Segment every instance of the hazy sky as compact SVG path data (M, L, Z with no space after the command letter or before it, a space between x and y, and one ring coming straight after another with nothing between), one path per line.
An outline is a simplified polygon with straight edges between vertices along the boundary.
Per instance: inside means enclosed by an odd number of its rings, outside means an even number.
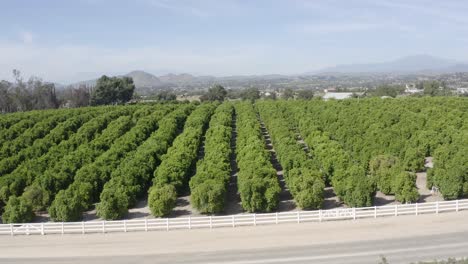
M426 54L468 62L468 0L440 0L340 0L294 0L274 1L246 0L242 1L226 0L57 0L0 0L0 79L11 79L11 69L20 69L26 76L35 75L47 80L68 83L97 76L103 73L124 73L131 70L140 69L156 74L171 72L181 73L186 72L199 75L239 75L279 73L290 74L307 72L338 64L376 62L390 60L409 55Z

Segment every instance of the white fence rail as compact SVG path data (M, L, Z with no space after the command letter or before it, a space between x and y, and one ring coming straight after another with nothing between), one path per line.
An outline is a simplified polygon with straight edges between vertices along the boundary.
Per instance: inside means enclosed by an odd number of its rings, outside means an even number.
M0 235L28 235L37 234L41 235L52 234L77 234L100 233L145 231L186 229L228 227L249 226L289 223L318 222L340 220L352 220L364 218L373 218L391 216L431 214L436 214L444 212L457 212L463 210L468 210L468 199L461 200L395 205L355 208L343 208L327 210L304 211L277 213L247 214L224 216L209 216L178 218L166 218L131 220L108 221L66 222L31 223L23 224L0 224Z

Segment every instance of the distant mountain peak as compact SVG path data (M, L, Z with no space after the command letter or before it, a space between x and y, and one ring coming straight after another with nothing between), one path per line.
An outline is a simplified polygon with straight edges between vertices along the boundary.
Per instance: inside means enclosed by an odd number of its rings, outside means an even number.
M466 64L461 63L454 60L445 59L425 54L418 54L400 58L395 60L380 63L358 64L352 64L338 65L334 67L330 67L319 71L321 73L417 73L426 71L437 72L445 72L449 69L456 71L457 67L453 66L459 65L461 70L466 68Z
M161 80L157 77L151 74L141 70L135 70L124 75L132 78L136 87L139 88L152 88L161 86L162 84Z

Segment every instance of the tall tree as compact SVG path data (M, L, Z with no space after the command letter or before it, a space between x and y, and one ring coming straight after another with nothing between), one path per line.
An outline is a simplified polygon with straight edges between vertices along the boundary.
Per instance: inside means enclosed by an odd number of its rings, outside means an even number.
M252 88L248 88L242 91L241 96L242 100L248 100L252 101L256 100L260 98L260 92L257 88L253 87Z
M307 99L312 99L314 95L314 92L311 90L299 90L297 93L299 94L297 95L299 99L304 99L309 100Z
M91 96L91 104L94 105L117 104L123 103L128 101L132 98L135 88L132 77L109 77L105 75L98 79L96 86Z
M203 95L200 99L203 101L224 101L225 98L227 94L227 92L224 87L218 84L217 84L209 88L209 89L207 93Z
M287 99L294 98L294 91L290 88L286 88L283 93L282 96L283 99Z

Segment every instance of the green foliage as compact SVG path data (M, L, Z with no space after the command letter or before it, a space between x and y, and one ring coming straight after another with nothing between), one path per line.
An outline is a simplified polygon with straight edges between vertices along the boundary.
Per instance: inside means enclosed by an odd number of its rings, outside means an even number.
M227 101L214 110L218 104L201 104L193 111L195 104L166 104L96 107L26 112L2 115L0 121L0 205L5 212L4 217L16 222L30 221L34 211L47 209L55 220L78 220L96 201L99 216L108 219L125 218L128 209L144 196L153 179L154 186L171 186L176 195L190 187L192 203L202 213L218 213L223 211L230 172L230 165L233 106ZM341 200L349 206L362 206L369 205L376 190L396 195L396 199L404 203L418 200L414 174L408 173L424 170L424 158L433 156L434 168L428 170L428 188L437 187L445 199L455 199L468 196L468 161L467 98L440 98L427 96L422 98L397 98L390 100L375 98L327 101L317 100L263 100L235 103L238 134L237 143L238 185L243 207L250 212L273 211L277 206L280 189L276 173L272 166L260 127L259 119L265 123L283 171L286 185L299 208L321 208L324 185L332 185ZM162 206L166 215L171 210L170 198L155 202L155 207ZM198 155L205 131L204 157L197 161ZM440 84L439 92L444 93L444 85ZM297 142L302 138L306 144Z
M148 202L151 213L155 216L160 217L168 215L175 206L177 197L177 193L174 185L168 184L161 185L157 185L152 187L149 192Z
M185 123L183 132L174 140L173 144L162 158L161 163L154 173L153 184L149 191L150 196L153 195L148 201L150 207L154 216L162 216L167 214L172 210L175 205L168 197L164 197L159 200L155 195L159 193L162 187L165 193L169 187L174 188L177 192L181 192L186 186L190 176L193 172L193 166L196 160L198 151L202 142L202 138L212 114L217 105L213 103L207 103L199 106L192 112ZM178 197L176 192L175 197Z
M385 96L396 97L401 94L405 91L405 88L403 86L399 85L380 85L374 90L370 92L371 95L380 97Z
M323 191L325 186L322 174L318 171L321 169L309 159L302 147L296 140L295 129L293 123L277 105L276 103L264 101L262 102L257 102L259 113L269 131L277 156L284 172L286 183L298 207L303 208L312 209L321 208L323 201Z
M365 175L365 170L361 167L356 165L352 165L345 169L340 168L336 172L332 179L332 183L338 196L342 199L344 203L351 207L357 207L370 206L372 205L373 197L375 192L375 188L373 185L371 180Z
M163 90L157 92L156 93L149 96L148 95L148 99L152 99L160 101L172 101L177 99L177 97L175 93L171 91Z
M227 95L227 92L224 87L218 84L216 84L208 89L208 92L202 96L200 97L201 101L224 101Z
M224 183L215 179L208 179L201 183L197 185L191 189L191 197L190 197L192 205L201 213L216 213L221 212L224 210L226 195L226 187Z
M201 213L221 213L224 209L225 201L230 174L231 169L230 165L232 125L233 111L233 107L231 103L224 103L216 109L210 121L208 130L205 135L204 158L198 162L196 174L190 179L191 201L194 207Z
M437 81L427 81L426 83L425 81L423 85L424 89L424 94L427 95L431 96L435 96L439 94L441 89L440 88L440 83Z
M93 188L90 183L82 183L71 185L68 189L60 191L55 198L55 199L49 208L48 211L52 220L57 221L77 221L81 219L83 210L88 209L89 200L91 196L90 194Z
M285 99L294 99L294 92L291 88L287 88L283 91L282 98Z
M416 181L416 175L413 173L402 172L397 175L396 174L395 183L395 188L394 186L395 194L395 199L403 203L410 203L415 202L419 199L419 194L415 183Z
M395 175L396 175L403 170L400 167L398 158L390 155L379 155L370 160L368 169L370 177L371 177L379 190L383 193L387 195L395 193L394 185Z
M32 211L32 206L29 200L24 198L20 198L13 196L11 196L7 204L4 209L4 213L2 215L2 219L3 223L19 223L30 222L33 220L34 214Z
M270 155L266 149L264 141L253 105L249 102L240 102L235 105L237 116L237 144L236 153L238 168L238 187L241 199L242 207L249 212L266 211L266 212L274 210L278 205L278 199L281 189L279 185L277 175L270 162Z
M111 174L111 178L104 186L100 196L100 202L97 208L97 212L100 217L107 219L116 219L123 218L127 213L128 208L136 202L138 196L142 196L147 187L150 183L154 170L159 163L162 155L166 152L189 113L193 108L191 104L180 108L169 114L160 121L158 130L151 135L143 144L139 146L134 155L130 156L115 169ZM118 195L113 193L118 192Z
M300 99L309 100L313 98L314 96L314 91L312 90L298 90L297 93L297 98Z
M116 219L121 218L127 214L129 203L128 198L125 192L126 190L121 186L113 186L113 188L106 188L101 192L100 197L101 201L97 206L97 215L102 218L107 219Z
M115 104L127 102L132 98L135 87L132 78L128 77L108 77L104 75L97 80L96 86L91 96L91 104L96 105Z
M468 144L468 131L459 131L459 133L455 134L450 144L445 144L435 150L433 158L434 168L431 172L431 182L438 188L445 199L456 199L468 194L468 167L465 165L468 164Z
M421 171L424 167L424 162L425 152L419 148L408 147L404 153L403 165L406 170L414 172Z
M260 98L260 92L257 88L253 87L251 88L247 88L242 91L241 92L240 96L242 100L247 100L254 101Z
M120 138L105 152L93 162L79 169L76 173L73 183L69 185L65 192L65 199L58 195L52 204L51 209L54 208L57 216L52 219L57 220L68 219L64 221L76 220L79 219L81 215L86 209L90 208L93 203L98 200L99 194L102 190L104 184L110 179L112 171L116 169L124 158L128 155L133 155L136 148L140 144L158 127L158 122L168 111L172 110L172 106L167 106L139 119L134 127L128 132ZM66 204L71 196L72 199L77 199L81 202L72 205ZM86 192L82 191L83 186L90 186Z

